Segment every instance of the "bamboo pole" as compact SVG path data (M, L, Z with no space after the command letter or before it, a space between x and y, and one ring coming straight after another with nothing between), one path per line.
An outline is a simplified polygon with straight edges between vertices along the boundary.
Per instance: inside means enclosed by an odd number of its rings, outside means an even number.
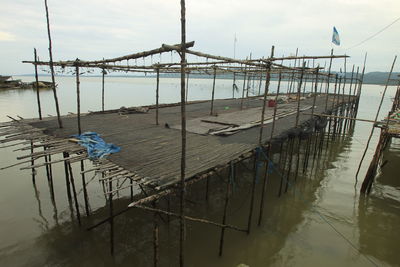
M86 186L86 182L84 170L84 161L82 160L81 159L80 164L81 175L83 190L84 198L85 208L86 216L90 216L89 202L87 189Z
M225 197L225 201L223 214L222 223L224 225L226 224L227 216L227 212L229 201L230 192L231 182L233 180L234 172L234 167L233 163L231 163L230 168L230 177L228 177L227 182ZM219 247L219 256L222 256L223 251L224 239L225 232L225 228L221 228L220 240Z
M380 102L374 121L377 122L383 101L386 94L387 89L394 66L397 59L397 56L395 56L386 82L385 88L382 95ZM372 127L367 143L367 144L361 159L356 173L356 183L357 181L358 175L363 161L365 157L367 151L369 147L369 145L375 129L375 127ZM365 190L362 190L361 193L365 193Z
M81 220L80 216L79 205L77 197L76 189L71 164L70 162L67 162L69 173L70 180L72 188L74 199L75 206L76 212L77 217L79 225L81 225Z
M154 212L153 221L154 221L153 230L153 254L154 252L153 259L153 266L156 267L158 266L159 258L159 236L158 217L158 212ZM153 208L155 209L157 208L157 204L155 200L153 203Z
M159 70L157 67L156 71L157 75L156 82L156 125L159 125Z
M105 107L105 76L106 72L104 68L102 70L102 109L103 113L105 109L104 105Z
M295 127L297 127L299 123L300 109L300 105L301 91L301 87L303 79L304 74L305 62L303 62L303 67L301 73L299 82L298 86L297 95L297 107L296 118Z
M52 89L56 107L57 118L58 122L59 128L63 128L60 112L57 94L56 90L55 75L54 67L53 62L52 47L52 43L50 29L49 13L48 10L47 0L45 0L45 7L46 13L47 27L49 46L48 51L49 49L49 64L51 72L52 85Z
M37 52L35 47L34 50L34 57L35 65L34 63L35 75L36 95L37 99L38 109L39 119L42 120L41 105L39 91L39 86L38 73L38 69L36 64L37 62Z
M78 59L77 59L75 68L76 74L76 84L77 102L77 116L78 130L79 136L82 132L81 127L80 108L80 89L79 70L79 66Z
M110 252L113 257L114 255L114 227L113 208L113 195L111 192L108 196L109 196L109 215L110 221L109 219L110 229ZM112 192L113 187L112 186L112 181L109 181L109 191Z
M269 160L271 148L271 143L273 136L275 128L276 119L277 107L277 102L280 90L280 88L282 77L281 73L279 73L278 77L278 81L277 90L275 98L275 102L271 132L268 149L266 153L268 157L266 162L266 170L264 174L264 178L262 187L262 191L260 203L259 213L258 222L258 226L260 226L262 221L264 206L264 204L265 200L264 200L267 187L268 178L269 170Z
M242 111L243 107L243 103L245 91L246 79L247 75L246 68L245 69L243 83L242 95L240 104L240 108Z
M184 252L185 230L185 219L184 215L185 203L185 178L186 156L186 118L185 95L185 77L186 49L185 45L186 41L186 20L185 15L186 11L185 4L185 0L180 0L181 10L181 51L180 49L181 55L181 162L180 185L180 244L180 248L179 259L180 267L184 267Z
M330 81L330 77L332 64L332 60L333 58L331 57L329 63L328 71L327 86L326 92L325 107L325 111L327 111L328 105L329 93ZM332 57L333 55L333 47L331 50L331 55Z
M188 97L189 83L189 76L190 72L188 72L186 78L186 87L185 100L186 104L188 101Z
M210 113L211 117L213 115L214 103L215 86L216 78L216 68L214 68L213 82L212 91L211 106Z
M264 93L263 100L263 104L261 118L260 130L258 144L260 146L262 146L262 143L264 123L265 113L267 96L269 92L270 78L271 78L270 74L271 66L269 63L266 68L266 80ZM273 58L274 54L274 46L272 46L271 49L271 53L270 58Z

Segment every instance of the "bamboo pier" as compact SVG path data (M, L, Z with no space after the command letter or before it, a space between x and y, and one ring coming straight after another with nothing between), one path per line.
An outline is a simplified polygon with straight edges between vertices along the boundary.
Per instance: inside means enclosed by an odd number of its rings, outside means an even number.
M48 8L46 3L46 13L49 42L49 61L38 61L35 49L34 61L23 61L34 65L37 78L37 66L51 68L54 100L57 113L57 117L44 117L41 113L39 89L37 91L38 119L16 119L0 124L0 143L4 146L18 145L25 154L18 157L19 162L1 169L18 166L21 170L32 170L32 178L35 183L34 169L45 168L53 201L55 196L51 166L55 164L64 164L64 176L68 199L74 203L75 213L79 224L91 230L108 223L110 227L110 252L115 253L114 221L120 215L133 209L140 209L154 213L154 267L159 263L158 227L160 214L179 219L180 266L184 266L185 221L192 221L212 225L221 229L218 247L219 255L223 255L224 239L228 229L250 234L256 214L258 226L263 223L264 197L272 165L281 173L279 197L286 193L290 184L296 181L298 174L311 166L327 141L325 136L334 139L351 132L357 112L365 67L361 75L353 69L350 79L331 70L333 60L346 60L347 55L336 55L332 52L326 56L297 56L275 57L273 46L269 57L256 59L238 59L215 55L192 50L196 42L186 42L185 3L181 0L181 42L173 45L164 44L158 48L113 58L90 61L78 59L53 62ZM105 110L105 74L116 71L151 74L156 81L155 96L155 105L111 110ZM209 178L229 172L228 177L223 177L226 187L222 220L218 222L185 214L185 195L187 188L202 181L206 183L205 191L208 196ZM235 166L245 161L252 161L254 176L252 181L251 198L246 225L233 225L229 223L227 210L231 193L231 182L235 176ZM100 111L81 113L80 92L80 73L81 69L98 69L102 74L102 82L99 86L102 98ZM55 74L57 69L61 70L70 69L74 72L76 83L76 115L62 116L59 111L59 101L55 84ZM70 136L88 131L99 133L107 143L112 143L121 147L121 151L104 159L90 160L86 151ZM107 202L108 216L93 225L87 225L84 217L91 216L86 177L87 173L96 173ZM181 98L179 103L160 104L159 94L161 74L179 74ZM192 75L209 75L213 80L211 99L199 101L187 101L187 96L190 92L189 82ZM215 100L215 92L219 89L215 79L222 74L232 78L232 98ZM143 59L176 52L180 58L175 62L160 62L140 65L129 64L129 60ZM179 212L174 212L163 209L160 203L168 200L171 195L179 195ZM120 193L132 201L126 209L116 210L113 204L114 197ZM82 180L84 199L84 212L77 197L78 190L76 180L80 176ZM257 204L254 195L259 177L263 177L261 202ZM250 83L256 79L260 81L258 93L250 93ZM242 91L234 98L238 79L244 80ZM330 61L327 69L320 67L319 62L326 59ZM80 173L73 173L72 164L79 165ZM272 81L277 82L277 91L270 90ZM273 161L273 154L279 154L278 162ZM306 60L313 60L312 68L306 64ZM307 81L312 84L311 89L305 87ZM265 85L263 92L260 87L263 81ZM92 167L85 169L89 160Z

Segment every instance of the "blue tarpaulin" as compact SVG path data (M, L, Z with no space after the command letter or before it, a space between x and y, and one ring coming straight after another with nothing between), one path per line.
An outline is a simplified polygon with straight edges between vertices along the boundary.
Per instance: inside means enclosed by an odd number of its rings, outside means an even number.
M108 155L112 153L116 153L120 151L122 149L121 148L113 144L106 143L100 136L100 135L94 132L85 132L80 135L72 135L79 140L78 144L82 146L86 147L87 151L88 154L90 159L96 159L103 158Z

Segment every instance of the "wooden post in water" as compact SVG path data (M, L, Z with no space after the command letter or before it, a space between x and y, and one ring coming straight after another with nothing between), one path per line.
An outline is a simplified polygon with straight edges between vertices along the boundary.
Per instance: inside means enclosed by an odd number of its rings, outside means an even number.
M42 120L41 105L39 91L39 83L38 76L37 59L37 52L35 47L34 50L34 57L35 65L34 63L35 75L35 79L36 93L38 108L39 119Z
M210 115L213 115L214 101L215 88L216 76L216 68L215 65L213 69L214 71L213 76L213 80L212 95L211 104Z
M185 230L185 220L184 216L185 200L185 179L186 157L186 118L185 95L185 85L186 49L185 45L186 41L186 22L185 15L186 11L185 4L185 0L180 0L181 8L181 70L181 161L180 184L180 235L180 246L179 261L180 267L184 267L184 252Z
M159 125L159 68L157 68L156 71L157 76L156 79L156 125Z
M379 106L374 120L376 124L379 115L381 108L390 80L393 70L395 63L397 59L397 56L395 56L386 82L385 88L383 92ZM357 181L359 172L363 161L365 157L367 151L369 147L370 142L374 132L375 128L373 125L368 139L367 144L359 164L356 174L355 179L356 177L356 183ZM362 188L361 193L365 194L366 190L366 188Z
M68 160L67 163L69 171L69 175L73 192L74 199L76 212L77 213L77 217L79 225L81 225L81 221L79 208L79 204L78 202L76 189L74 181L73 173L72 169L71 164Z
M113 208L113 192L112 194L113 188L112 184L112 180L110 177L109 182L109 198L108 196L109 204L109 215L110 233L110 252L113 257L114 255L114 227Z
M71 200L72 195L71 194L70 181L69 176L69 172L68 167L67 160L64 160L64 168L65 174L66 186L68 199ZM69 156L70 155L66 152L63 152L63 155L64 159L68 158Z
M230 165L230 174L228 178L227 179L227 183L225 196L224 213L223 211L222 225L224 225L226 224L227 214L227 208L228 208L230 192L231 182L233 180L234 172L234 163L231 162ZM224 241L225 227L222 227L221 230L219 248L219 256L222 256L223 250Z
M275 103L273 116L273 120L271 129L271 133L269 141L269 146L267 152L267 154L268 158L263 160L266 160L266 170L264 174L264 178L262 187L262 191L260 203L259 213L258 222L258 226L260 226L262 221L264 205L265 200L264 200L267 187L268 176L269 172L269 160L271 148L271 141L273 137L275 127L277 108L277 102L280 90L282 75L281 70L278 75L278 82L276 95L275 99Z
M55 77L55 73L54 69L52 51L52 45L50 29L49 13L48 10L47 0L44 0L45 4L46 16L47 24L47 28L49 44L49 64L51 72L52 84L52 89L56 107L57 116L59 128L62 128L63 126L62 124L60 112L58 100L56 89Z
M153 251L154 255L153 256L153 266L156 267L158 266L159 258L159 235L158 216L159 214L156 212L154 212L153 219L154 223L153 228ZM157 207L157 200L153 202L153 208L156 209Z
M90 216L89 202L87 189L86 186L86 182L84 170L84 162L82 159L80 162L81 177L82 179L83 192L84 196L85 208L86 216Z
M331 55L329 63L328 71L327 84L326 94L325 105L325 111L327 111L328 105L329 94L330 78L332 63L333 57L332 59L333 53L333 49L331 49Z

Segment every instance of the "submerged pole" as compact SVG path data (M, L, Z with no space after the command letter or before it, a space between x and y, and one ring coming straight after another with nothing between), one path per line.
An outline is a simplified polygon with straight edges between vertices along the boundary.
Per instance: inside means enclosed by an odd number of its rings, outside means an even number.
M48 51L49 49L49 64L51 72L52 84L52 89L56 107L56 110L59 128L63 128L60 112L57 94L56 90L55 75L52 52L52 43L50 29L49 13L48 10L47 0L45 0L46 19L47 21L47 30L48 34L49 46Z
M38 108L39 119L42 120L41 105L39 91L39 83L38 76L37 59L37 52L35 47L34 50L34 57L35 65L34 63L35 73L35 79L36 93Z

